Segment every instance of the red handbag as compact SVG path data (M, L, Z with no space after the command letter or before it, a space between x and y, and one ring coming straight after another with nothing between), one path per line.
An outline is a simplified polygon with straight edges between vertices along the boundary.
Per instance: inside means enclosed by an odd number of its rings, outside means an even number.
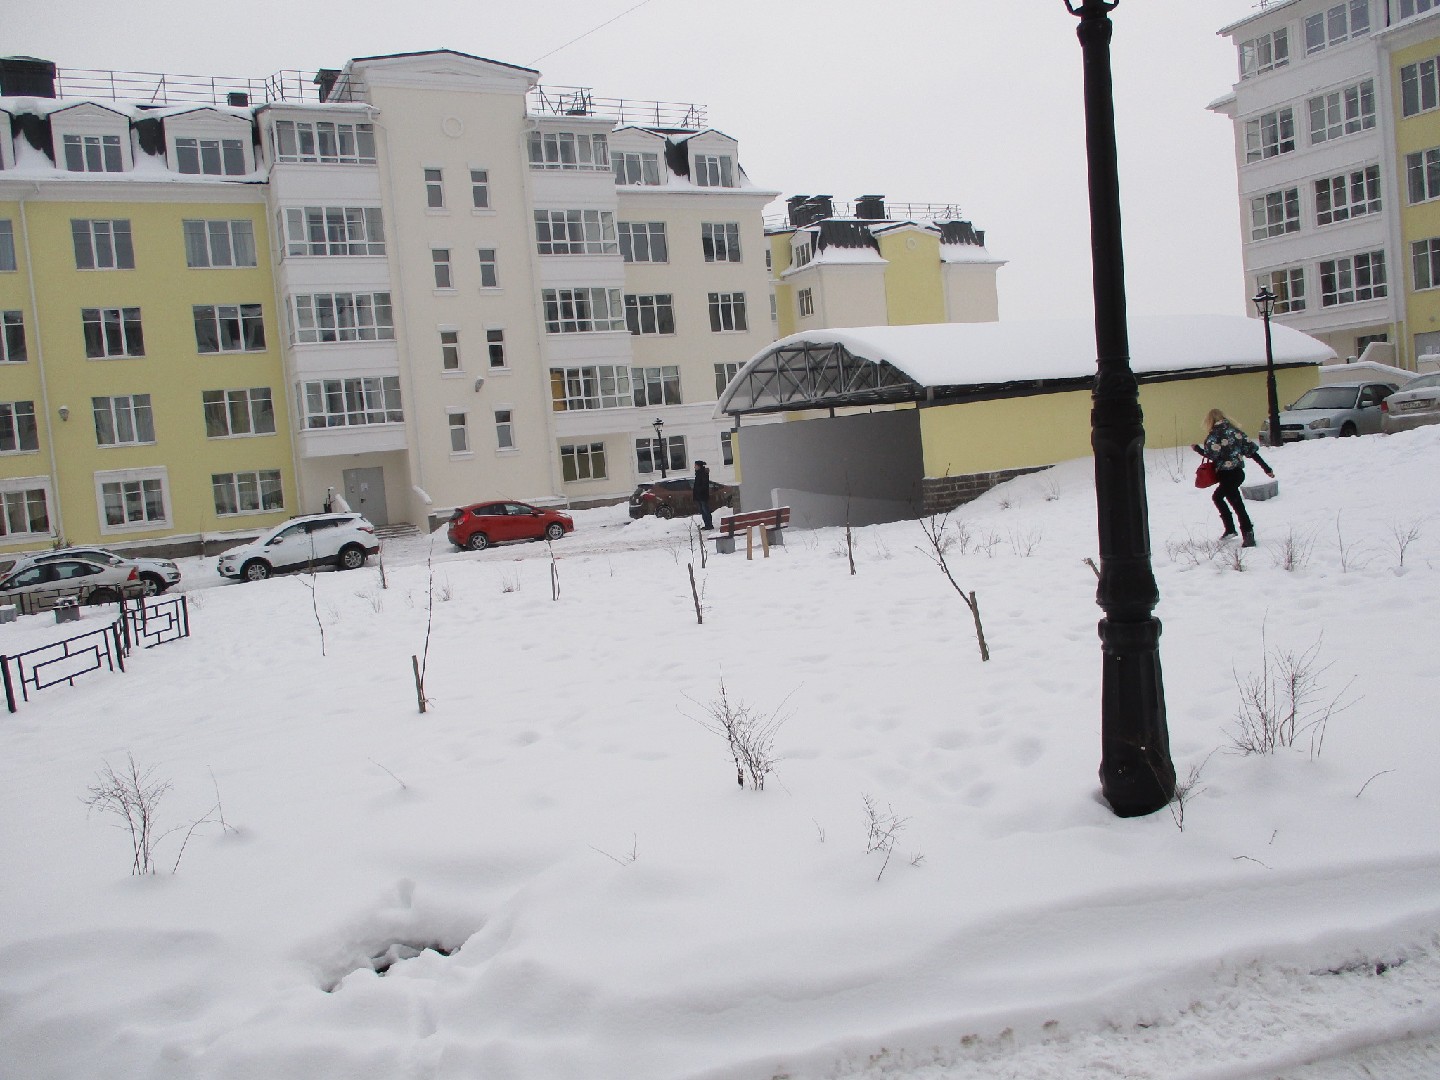
M1198 466L1195 478L1195 487L1200 488L1205 488L1216 485L1218 481L1218 474L1214 462L1207 459Z

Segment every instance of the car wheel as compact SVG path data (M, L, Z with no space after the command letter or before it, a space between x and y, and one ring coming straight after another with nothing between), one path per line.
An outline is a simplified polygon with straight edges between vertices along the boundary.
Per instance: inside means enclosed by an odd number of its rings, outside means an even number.
M1352 422L1347 422L1342 427L1340 431L1340 437L1352 437L1358 434L1356 426Z
M351 570L360 568L365 564L367 556L363 548L357 545L352 544L342 548L337 558L337 564L340 570Z
M655 513L658 519L672 519L675 515L675 511L672 506L665 504L661 504L657 506Z
M241 579L248 581L260 581L269 578L272 572L271 567L265 561L256 559L246 563L241 570Z
M87 604L96 605L114 603L118 602L120 598L118 593L113 589L101 587L94 590L90 593L86 601Z
M561 539L565 532L564 528L559 522L553 522L546 527L545 536L547 539L552 541Z
M156 596L162 594L168 586L164 579L160 575L152 573L143 573L139 575L142 584L144 596Z
M490 542L487 536L482 532L476 532L468 539L466 547L473 551L480 551L484 550L490 546Z

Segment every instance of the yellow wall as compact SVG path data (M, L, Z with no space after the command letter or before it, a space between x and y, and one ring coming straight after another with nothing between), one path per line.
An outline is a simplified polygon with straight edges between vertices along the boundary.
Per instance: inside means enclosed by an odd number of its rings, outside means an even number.
M1402 118L1400 94L1400 68L1440 54L1440 36L1392 54L1396 151L1396 173L1400 195L1400 217L1402 240L1399 266L1392 273L1392 280L1403 281L1407 327L1397 327L1399 333L1394 336L1402 366L1415 367L1414 334L1440 331L1440 287L1416 291L1410 244L1416 241L1440 237L1440 199L1411 205L1408 198L1407 155L1440 146L1440 110L1433 110L1408 118Z
M888 312L887 325L904 325L946 322L945 300L940 270L939 236L916 229L902 229L879 237L880 254L888 263L885 275L885 293Z
M793 233L787 231L767 235L772 261L771 277L776 281L775 290L777 301L777 322L776 333L777 339L795 333L797 319L795 291L793 287L781 281L781 274L790 267L791 259L790 241Z
M57 487L66 541L121 544L171 535L262 528L298 511L289 437L289 400L281 362L282 321L276 315L265 209L262 203L104 202L29 201L26 206L53 432L59 473ZM170 527L102 532L94 473L100 471L158 466L168 469ZM183 219L252 220L259 266L245 269L189 269L186 264L182 224ZM261 303L267 347L264 352L199 354L191 305ZM276 413L275 435L214 439L206 438L202 391L270 387ZM90 359L85 356L81 311L82 307L141 307L145 355L138 358ZM284 511L219 517L215 514L211 474L279 468L287 502ZM76 270L70 222L82 218L130 220L136 267L132 270ZM98 447L91 404L93 396L150 394L157 440L150 445ZM70 409L67 422L57 419L62 404ZM0 458L6 476L16 462ZM30 367L39 363L32 341Z
M1091 394L1089 390L935 407L921 410L921 432L926 476L934 477L1042 466L1089 455ZM1266 374L1262 371L1200 379L1192 379L1142 385L1140 393L1148 448L1159 448L1196 443L1204 434L1203 416L1212 408L1220 408L1254 438L1267 411ZM1319 382L1317 368L1305 367L1277 371L1278 396L1282 407Z

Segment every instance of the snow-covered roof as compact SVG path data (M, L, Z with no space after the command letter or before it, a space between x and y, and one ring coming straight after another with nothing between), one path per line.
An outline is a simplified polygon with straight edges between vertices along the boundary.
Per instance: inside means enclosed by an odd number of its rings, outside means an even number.
M815 329L791 335L766 347L741 368L717 403L717 414L817 407L823 404L914 400L927 389L946 387L982 388L1083 379L1093 375L1097 366L1094 327L1090 319L1013 322L953 323ZM1129 322L1131 368L1140 376L1207 370L1262 368L1267 364L1262 321L1235 315L1132 317ZM1332 348L1293 328L1272 322L1273 355L1277 365L1320 364L1337 358Z

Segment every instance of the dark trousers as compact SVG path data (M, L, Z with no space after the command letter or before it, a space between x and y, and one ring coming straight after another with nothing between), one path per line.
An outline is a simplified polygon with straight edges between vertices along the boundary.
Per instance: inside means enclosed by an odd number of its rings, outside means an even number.
M702 517L703 527L708 530L713 528L712 519L712 511L708 500L696 498L696 505Z
M1218 483L1212 499L1220 515L1226 531L1233 532L1237 518L1242 532L1253 532L1253 526L1239 490L1245 480L1245 473L1243 467L1227 470L1217 470ZM1232 506L1234 511L1233 518L1231 511Z

